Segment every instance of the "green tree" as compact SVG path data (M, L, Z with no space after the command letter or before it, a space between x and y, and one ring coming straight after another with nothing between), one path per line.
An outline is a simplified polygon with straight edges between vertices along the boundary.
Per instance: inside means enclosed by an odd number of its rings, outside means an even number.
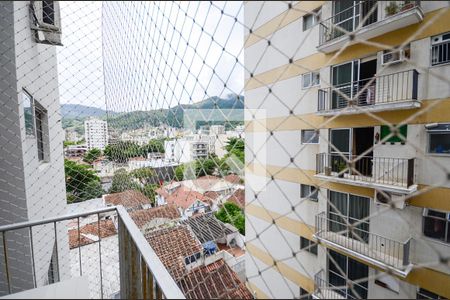
M229 138L224 148L228 152L226 156L229 156L234 155L243 163L244 163L245 155L245 143L244 139L240 138L232 137L233 138Z
M148 153L164 153L164 140L160 139L153 139L147 144L142 146L140 150L141 150L142 155L147 156Z
M135 182L134 183L132 178L125 169L122 168L115 171L112 180L111 188L109 189L109 193L117 193L122 192L128 190L140 190L141 187Z
M135 178L140 182L142 186L144 186L156 180L155 177L157 175L155 171L152 168L148 167L144 167L142 168L136 169L130 172L130 175L134 178Z
M84 162L91 164L100 157L101 157L102 153L100 149L94 148L85 153L83 159Z
M177 166L174 173L174 180L179 181L185 180L184 179L184 177L185 165L181 164L182 165Z
M198 177L209 175L211 175L215 172L217 164L216 163L214 159L210 158L206 158L202 159L199 159L195 161L195 175Z
M159 186L156 184L146 184L141 190L142 193L148 198L149 198L151 203L154 204L155 202L156 190Z
M215 213L216 218L222 221L223 222L228 223L236 227L241 234L245 234L245 217L241 209L235 204L231 202L225 202L223 206Z
M66 185L67 199L69 203L79 202L90 199L99 197L104 193L101 187L100 178L96 174L94 170L92 170L90 166L82 165L75 162L68 160L64 160L65 174L65 179Z
M129 158L141 156L142 152L140 146L134 142L128 141L120 141L115 144L111 144L105 147L104 154L110 161L114 161L116 162L123 163L128 162Z

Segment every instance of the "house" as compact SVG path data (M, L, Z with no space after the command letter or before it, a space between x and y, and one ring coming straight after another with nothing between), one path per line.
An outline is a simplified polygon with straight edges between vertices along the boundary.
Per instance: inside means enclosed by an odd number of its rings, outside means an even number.
M145 230L151 228L159 226L167 222L178 219L181 217L180 213L177 207L172 204L168 204L170 205L165 205L148 209L138 210L131 212L130 216L132 219L141 230Z
M166 187L162 187L156 190L157 196L157 205L163 205L167 204L176 206L180 213L183 218L186 218L199 213L203 213L211 209L211 200L207 197L198 192L189 189L184 186L175 184L172 184Z
M145 235L147 240L164 265L183 292L187 299L212 299L216 298L233 299L252 299L253 296L236 274L228 265L221 256L212 256L209 258L204 255L204 248L188 224L182 224L170 228L166 228L150 232Z
M131 211L143 209L151 208L151 203L149 199L145 195L138 191L134 190L128 190L123 192L111 194L107 194L102 196L105 206L113 206L122 205L127 211Z
M216 211L219 205L225 201L240 185L236 184L238 176L234 175L226 178L221 178L210 175L191 180L187 180L176 182L174 181L166 185L161 187L156 190L156 201L157 205L163 205L167 203L172 203L183 209L181 210L187 212L182 214L187 217L199 212L204 212L208 210Z

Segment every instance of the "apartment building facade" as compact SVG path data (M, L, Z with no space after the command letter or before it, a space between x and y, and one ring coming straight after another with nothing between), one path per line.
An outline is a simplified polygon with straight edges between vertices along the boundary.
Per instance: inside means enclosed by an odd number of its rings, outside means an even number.
M2 140L0 150L1 163L0 186L0 225L7 225L53 217L66 213L66 193L65 189L63 147L64 133L61 126L56 48L60 41L61 27L58 2L49 1L17 2L8 1L0 3L1 61L2 68L0 84L2 92L0 99L0 135ZM15 230L2 235L0 271L0 295L16 292L31 288L34 284L40 286L65 278L68 274L68 257L67 234L63 234L66 227L61 224L47 224L27 230ZM5 265L5 248L8 260L8 269ZM31 255L32 249L36 249L33 260ZM55 271L55 264L59 264L59 272ZM21 278L12 283L13 278Z
M450 73L450 10L448 2L430 1L301 1L292 3L268 2L245 2L245 44L246 108L258 110L246 116L246 204L247 276L250 288L260 297L299 297L312 295L318 298L399 298L450 297L450 269L447 261L450 250L448 227L450 183L448 179L450 144L450 86L448 80Z
M89 119L84 122L85 130L85 135L86 145L89 150L96 148L103 151L108 144L108 131L107 122L105 121L94 118Z
M206 135L192 135L173 140L166 141L164 142L165 154L165 160L171 162L182 163L186 163L191 162L195 160L204 158L208 157L208 154L213 152L214 142L214 138Z

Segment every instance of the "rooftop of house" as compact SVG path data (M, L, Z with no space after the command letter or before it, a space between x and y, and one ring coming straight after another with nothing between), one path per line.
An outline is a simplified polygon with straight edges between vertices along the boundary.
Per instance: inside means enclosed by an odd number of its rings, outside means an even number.
M130 216L140 229L153 220L158 219L169 219L171 220L180 218L180 214L176 206L172 204L167 204L169 205L165 205L153 208L145 209L141 210L137 210L130 213Z
M109 205L120 205L124 206L128 210L132 210L141 209L143 205L149 205L150 201L145 195L138 191L134 190L128 190L120 193L108 194L103 196L106 204Z
M183 186L178 188L173 192L165 196L165 199L167 203L183 209L187 209L188 208L197 201L200 201L204 203L210 204L210 199L198 192L189 189Z
M178 225L178 226L156 230L145 234L145 237L168 271L171 276L176 280L180 279L188 272L185 263L185 258L195 254L204 252L202 246L188 226L184 225Z
M233 184L242 184L242 180L240 176L235 174L229 174L224 177L225 180Z
M243 189L237 189L226 201L234 203L242 209L244 209L245 205L245 190Z
M227 265L223 259L220 259L215 262L205 266L201 266L194 269L181 278L177 282L187 299L253 299L253 296L243 283L239 279L234 271Z
M69 245L70 249L77 248L77 247L87 245L96 242L99 238L99 226L100 228L100 238L106 238L117 234L117 231L112 220L100 220L100 222L96 221L85 225L84 226L80 226L80 230L78 232L78 228L68 230L69 238Z
M229 235L237 232L237 230L232 230L230 227L232 226L227 226L222 222L214 217L212 213L208 213L206 214L202 214L191 217L181 223L190 226L193 232L202 244L211 241L217 242L219 240L225 239Z

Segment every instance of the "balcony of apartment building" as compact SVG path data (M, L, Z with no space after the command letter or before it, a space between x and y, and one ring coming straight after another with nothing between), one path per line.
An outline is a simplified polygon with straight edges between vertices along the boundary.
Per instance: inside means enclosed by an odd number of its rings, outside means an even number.
M347 33L351 33L353 36L352 44L356 43L360 40L367 40L384 34L419 22L423 20L424 15L419 1L381 1L367 0L365 1L331 1L331 17L320 22L320 38L318 50L325 53L330 53L341 49L349 40Z
M331 271L329 273L328 279L324 270L320 270L314 277L315 291L314 289L313 298L320 299L361 299L362 295L367 295L368 291L367 286L348 279L341 275L335 272Z
M323 212L316 215L315 222L316 230L314 237L323 245L328 248L368 264L390 272L401 277L406 277L412 268L412 264L410 260L411 237L405 241L400 241L376 234L370 231L370 223L363 218L362 219L345 216L341 213L337 213L335 209L328 212Z
M1 226L2 246L0 253L2 258L1 267L0 295L10 298L53 298L58 299L70 297L77 298L86 298L173 299L184 299L185 295L170 274L127 212L122 206L98 209L89 212ZM35 240L42 236L50 237L55 245L53 253L43 253L41 249L37 248ZM51 254L52 258L46 269L42 270L41 258L51 256L46 254ZM67 249L61 245L68 243Z
M330 140L331 144L328 153L318 153L316 156L316 177L325 180L334 182L366 187L373 188L398 195L405 195L413 193L417 190L416 177L415 172L416 158L412 157L405 157L391 156L382 157L374 150L376 137L374 127L363 127L361 128L342 128L330 130Z
M418 99L418 82L419 74L417 70L413 69L404 71L378 76L373 73L368 76L361 76L360 79L351 81L340 78L339 84L336 79L331 81L336 83L329 87L318 90L318 107L317 114L325 116L342 115L346 115L370 112L375 112L418 108L422 105ZM365 70L361 69L359 74L363 74Z

